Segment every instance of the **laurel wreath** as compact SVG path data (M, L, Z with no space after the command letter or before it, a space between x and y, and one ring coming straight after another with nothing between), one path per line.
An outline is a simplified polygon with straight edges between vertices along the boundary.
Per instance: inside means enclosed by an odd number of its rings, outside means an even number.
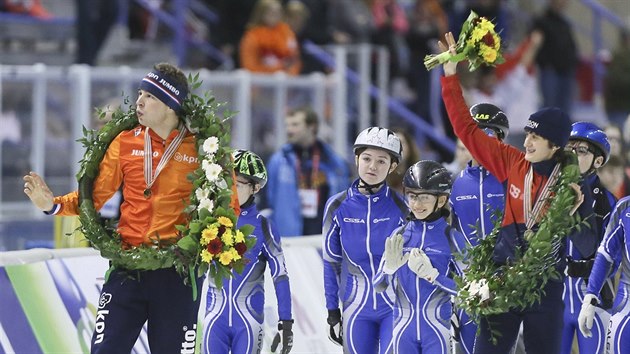
M205 228L227 218L235 226L237 219L234 210L230 208L233 164L231 157L229 120L234 113L225 111L221 117L218 112L221 106L207 91L203 98L192 93L184 100L182 116L188 129L195 134L200 166L187 178L194 184L189 203L184 210L189 215L189 224L175 226L180 233L176 243L165 245L156 240L155 244L132 247L125 245L120 235L111 224L101 224L92 197L94 182L99 172L99 166L112 140L123 131L132 129L139 124L134 106L125 112L119 109L112 113L112 119L97 131L83 128L84 137L79 140L86 149L77 177L79 185L80 230L95 249L115 267L133 270L152 270L173 267L184 277L186 283L190 279L194 288L194 270L200 276L208 272L218 286L222 285L222 279L232 275L231 269L241 272L247 260L239 256L244 252L242 248L250 249L255 242L254 237L248 237L253 229L249 224L237 230L244 239L244 244L226 265L217 259L202 259L201 255L205 248L201 241L201 234ZM213 181L209 182L202 166L205 159L223 168ZM203 144L210 137L217 137L218 146L212 155L204 153ZM202 188L206 190L205 197L212 199L212 207L200 207L200 200L196 191ZM188 77L192 91L202 85L197 75Z
M463 261L469 266L463 275L455 278L459 290L455 302L478 324L481 316L505 313L512 309L525 309L539 301L544 292L544 288L549 280L562 278L556 267L559 260L558 252L561 248L564 238L575 229L579 231L581 227L588 227L588 222L581 219L577 211L572 217L566 212L573 207L575 194L570 184L579 182L581 178L574 154L562 152L564 162L557 183L553 187L548 210L539 224L539 228L527 240L527 249L516 257L516 261L503 265L497 265L493 259L493 252L501 221L496 221L492 232L477 245L469 249ZM482 301L479 293L472 291L471 284L485 280L490 294L490 299Z

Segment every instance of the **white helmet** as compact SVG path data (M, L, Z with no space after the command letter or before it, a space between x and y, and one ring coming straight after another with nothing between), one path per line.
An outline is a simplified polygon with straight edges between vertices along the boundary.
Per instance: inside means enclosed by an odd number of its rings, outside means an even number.
M354 153L357 154L357 150L361 148L375 148L382 149L390 153L395 161L398 162L402 159L402 145L398 136L393 132L385 128L377 127L369 127L361 132L357 137L353 146Z

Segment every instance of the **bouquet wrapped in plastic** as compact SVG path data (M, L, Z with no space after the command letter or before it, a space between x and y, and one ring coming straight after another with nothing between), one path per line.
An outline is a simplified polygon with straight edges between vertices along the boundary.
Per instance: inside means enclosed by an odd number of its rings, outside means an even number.
M457 62L468 60L469 64L469 70L473 71L482 65L489 65L493 66L505 62L500 50L501 41L499 36L496 32L493 23L484 17L480 17L472 10L467 19L463 25L456 46L456 54L452 54L447 51L436 55L427 55L424 60L425 67L430 70L448 61Z

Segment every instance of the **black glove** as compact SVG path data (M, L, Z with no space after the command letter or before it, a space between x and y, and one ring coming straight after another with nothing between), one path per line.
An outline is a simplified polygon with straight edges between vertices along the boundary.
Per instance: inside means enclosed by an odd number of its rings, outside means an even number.
M342 323L341 312L338 308L333 310L328 310L327 322L329 326L329 334L328 338L334 343L340 346L344 345L343 344L342 333Z
M275 352L281 341L282 347L280 351L281 354L287 354L291 351L293 344L293 334L292 330L293 320L280 320L278 323L278 331L275 336L272 342L271 347L271 352Z
M456 312L457 311L453 311L451 318L451 327L452 337L455 342L460 342L461 340L460 324L460 320Z

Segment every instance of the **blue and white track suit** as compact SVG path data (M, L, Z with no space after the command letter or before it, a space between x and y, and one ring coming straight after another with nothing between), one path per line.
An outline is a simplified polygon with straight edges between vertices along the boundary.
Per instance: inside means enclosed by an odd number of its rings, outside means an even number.
M224 280L222 289L217 289L210 276L208 277L209 285L207 296L207 309L204 321L202 349L202 353L260 353L263 339L264 299L264 274L268 263L274 283L278 306L279 320L291 320L291 296L287 272L279 235L266 218L259 214L254 203L242 205L237 227L249 224L255 227L253 233L257 239L256 245L246 252L244 257L250 260L240 275L236 273L234 277Z
M490 234L496 222L500 222L505 205L504 186L487 170L480 166L472 166L470 162L467 167L457 176L453 183L452 191L449 199L452 213L452 225L459 231L463 233L472 245L477 245L479 240ZM459 346L464 353L469 354L473 353L477 329L476 325L463 310L458 309L457 314L459 325Z
M385 353L391 350L393 291L377 293L372 284L372 278L379 266L384 250L385 241L392 231L403 224L408 209L402 198L386 185L372 195L363 195L357 190L358 180L356 180L347 191L342 192L329 199L326 206L323 228L324 236L323 250L325 295L327 310L338 309L340 299L343 307L342 323L344 352L361 354L376 353Z
M606 338L606 331L610 318L610 312L601 307L596 307L594 320L596 324L592 329L592 337L588 338L584 337L579 330L578 318L584 296L586 292L590 267L594 258L584 259L576 249L571 240L567 238L567 253L570 258L567 269L574 268L565 279L563 298L565 303L564 314L564 322L561 354L570 354L572 349L574 336L577 336L579 351L585 353L602 353ZM595 228L592 232L600 243L604 235L605 228L609 220L610 214L616 202L615 198L609 191L604 188L596 174L591 174L585 178L584 183L591 191L593 196L593 209L596 217ZM614 290L612 276L605 280L603 287L609 295L610 300Z
M396 301L394 309L393 352L404 354L410 353L427 354L450 354L452 350L451 343L451 322L452 308L451 297L457 293L453 272L461 275L461 268L455 261L453 252L464 252L467 242L462 234L450 227L444 217L428 222L413 219L394 233L402 232L404 243L404 252L408 253L415 248L421 248L429 258L434 268L438 270L439 274L434 284L418 277L406 264L401 267L391 276L382 273L384 262L383 260L373 281L378 290L393 288L387 285L391 282L395 291Z
M618 201L611 215L604 238L598 249L596 258L590 275L586 293L598 295L614 269L620 264L620 280L612 311L612 316L608 327L598 328L603 325L597 321L593 322L592 332L607 332L605 354L630 353L630 220L630 196L626 196Z

